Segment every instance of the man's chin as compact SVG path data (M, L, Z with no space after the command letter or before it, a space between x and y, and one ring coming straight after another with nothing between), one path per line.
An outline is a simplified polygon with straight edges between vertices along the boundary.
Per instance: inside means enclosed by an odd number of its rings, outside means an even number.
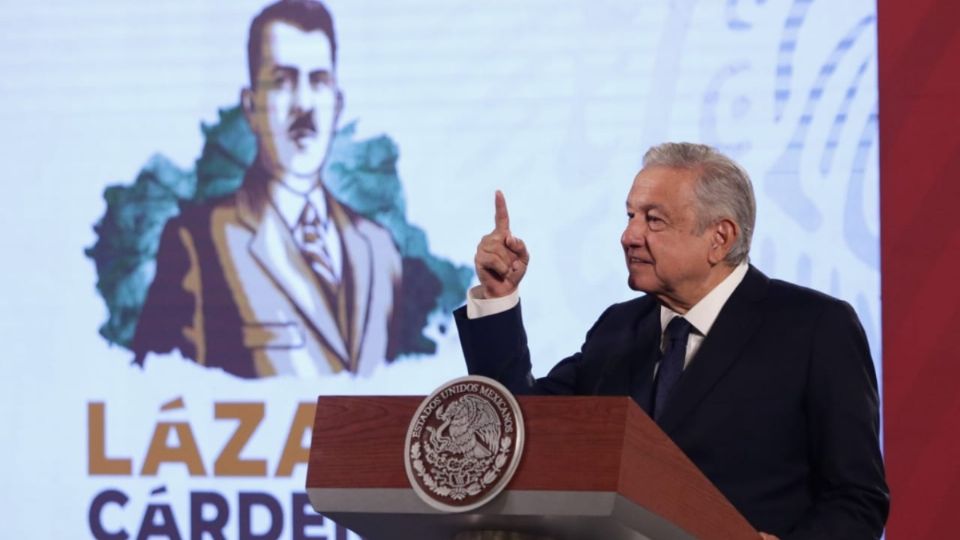
M310 159L299 160L295 159L291 161L287 171L291 174L297 177L305 179L316 179L319 175L322 164L322 160Z
M305 180L314 179L318 177L320 172L319 167L292 167L288 169L290 174L294 176Z
M287 170L294 175L305 177L316 176L320 170L323 164L325 156L323 152L318 148L306 148L293 151L288 157Z
M656 289L648 278L631 275L628 278L628 284L629 288L636 291L649 293L650 291Z

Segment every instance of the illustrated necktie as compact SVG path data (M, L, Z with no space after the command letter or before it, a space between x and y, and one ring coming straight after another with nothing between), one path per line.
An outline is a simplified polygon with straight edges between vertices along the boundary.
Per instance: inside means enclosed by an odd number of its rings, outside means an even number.
M683 372L686 347L689 335L693 327L684 317L674 317L668 324L665 330L666 341L665 348L660 361L654 391L654 397L653 416L655 420L660 420L671 391Z
M319 215L313 204L308 201L304 208L298 223L298 238L302 251L316 273L336 285L339 281L339 273L333 264L331 256L326 244L326 224L320 220Z

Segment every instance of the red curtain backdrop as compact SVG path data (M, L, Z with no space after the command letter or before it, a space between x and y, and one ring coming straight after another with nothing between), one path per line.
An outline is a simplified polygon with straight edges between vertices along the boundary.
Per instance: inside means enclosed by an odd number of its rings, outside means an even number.
M887 470L893 504L886 537L892 540L957 538L960 503L960 353L960 192L960 3L956 0L878 0L881 235L882 260L884 439Z

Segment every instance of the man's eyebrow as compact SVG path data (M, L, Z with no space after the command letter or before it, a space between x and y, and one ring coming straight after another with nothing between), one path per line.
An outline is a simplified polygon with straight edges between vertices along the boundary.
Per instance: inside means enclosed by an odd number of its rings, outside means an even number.
M657 203L649 203L634 207L635 210L642 211L656 210L665 211L662 205ZM624 204L628 210L632 208L629 200Z
M324 68L319 68L309 72L309 77L314 78L312 77L324 76L328 77L332 79L333 73L332 69Z
M295 66L281 65L274 65L272 71L275 75L277 72L297 74L299 70Z

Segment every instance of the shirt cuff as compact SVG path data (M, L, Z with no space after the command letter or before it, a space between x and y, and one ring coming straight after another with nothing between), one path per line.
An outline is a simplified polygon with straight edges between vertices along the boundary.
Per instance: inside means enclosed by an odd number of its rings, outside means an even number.
M482 298L482 290L481 286L475 286L468 291L466 307L468 319L475 319L501 313L509 310L515 307L519 302L519 292L516 290L506 296L489 299Z

